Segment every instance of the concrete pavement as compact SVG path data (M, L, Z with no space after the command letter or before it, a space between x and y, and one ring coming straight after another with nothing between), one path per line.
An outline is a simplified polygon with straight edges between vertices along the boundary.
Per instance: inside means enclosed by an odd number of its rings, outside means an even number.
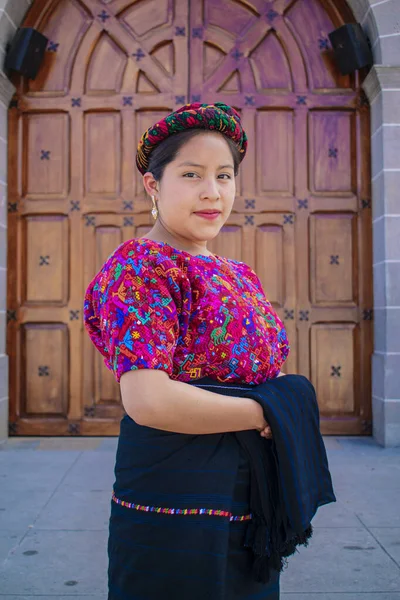
M13 438L0 448L0 600L64 600L68 598L106 600L106 548L109 508L116 444L116 438ZM342 438L324 437L338 503L320 508L313 522L315 530L310 545L289 559L289 566L282 576L281 600L400 600L400 448L381 448L370 438Z

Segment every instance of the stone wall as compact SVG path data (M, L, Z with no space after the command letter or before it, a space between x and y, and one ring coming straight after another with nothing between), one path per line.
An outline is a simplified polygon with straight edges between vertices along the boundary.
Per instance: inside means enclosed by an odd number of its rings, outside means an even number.
M7 143L8 136L7 129L7 118L8 106L14 92L14 87L4 74L3 67L5 55L5 49L12 39L26 12L32 0L0 0L0 443L8 437L8 358L6 354L6 323L7 317L6 308L7 250Z
M371 104L372 168L373 230L374 323L373 388L373 433L380 444L387 446L400 445L400 195L400 66L376 66L368 76L364 86ZM397 59L400 60L400 46Z
M374 353L372 362L373 392L373 435L379 443L385 446L400 446L400 0L348 0L356 18L363 26L372 44L375 65L364 82L364 89L371 105L372 198L373 226L374 333Z

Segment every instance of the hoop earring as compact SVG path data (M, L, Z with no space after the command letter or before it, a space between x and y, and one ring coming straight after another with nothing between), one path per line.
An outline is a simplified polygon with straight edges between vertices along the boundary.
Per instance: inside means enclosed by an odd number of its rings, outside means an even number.
M155 197L153 196L151 196L152 201L153 205L153 207L151 211L152 216L154 220L157 220L158 216L158 210L157 205L155 201Z

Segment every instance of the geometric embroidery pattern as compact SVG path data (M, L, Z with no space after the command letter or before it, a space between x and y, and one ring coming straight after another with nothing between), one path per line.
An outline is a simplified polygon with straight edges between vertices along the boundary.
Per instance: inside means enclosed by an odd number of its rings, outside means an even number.
M153 512L172 515L182 515L186 516L193 515L201 515L225 517L229 518L230 522L238 521L242 522L247 521L252 519L252 514L236 516L230 512L216 509L197 508L187 509L168 508L142 505L120 500L112 493L112 499L115 503L128 508L144 512Z
M165 243L144 239L132 239L121 244L109 257L87 288L84 301L84 324L91 339L118 382L123 372L144 368L165 370L172 379L187 382L207 376L223 382L240 382L256 385L276 376L290 351L284 325L265 296L260 280L254 271L244 263L216 256L194 255L176 249Z

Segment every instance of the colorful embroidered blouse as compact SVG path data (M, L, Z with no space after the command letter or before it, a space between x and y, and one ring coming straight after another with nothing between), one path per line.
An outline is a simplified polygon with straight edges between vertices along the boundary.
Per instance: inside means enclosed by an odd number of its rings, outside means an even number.
M119 246L106 261L87 289L84 302L84 323L92 341L103 356L106 366L113 371L117 382L125 371L147 368L165 370L172 379L186 382L208 376L223 382L242 382L256 385L276 376L288 354L289 348L285 328L265 296L259 278L249 266L241 262L216 256L194 255L176 249L165 243L144 239L132 239Z

